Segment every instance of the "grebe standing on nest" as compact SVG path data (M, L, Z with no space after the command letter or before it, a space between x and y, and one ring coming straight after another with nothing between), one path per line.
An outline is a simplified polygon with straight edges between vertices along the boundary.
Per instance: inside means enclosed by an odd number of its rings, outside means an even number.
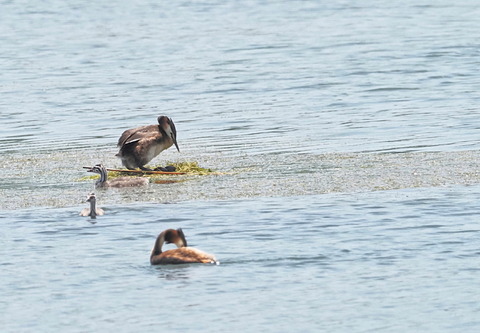
M194 248L188 247L183 231L180 228L176 230L172 229L168 229L160 233L157 238L153 249L152 250L150 258L150 263L153 265L180 264L195 263L208 263L217 264L219 263L214 256ZM163 243L172 243L176 245L177 249L168 250L163 253L162 250Z
M128 187L141 186L145 186L149 184L149 179L142 177L122 177L114 178L110 180L107 180L107 171L105 167L101 164L97 164L92 168L86 171L100 174L100 178L95 184L96 187Z
M90 207L89 208L85 208L81 211L79 215L82 216L89 216L93 219L96 219L97 214L98 216L104 215L104 210L96 207L96 197L94 193L90 193L86 201L90 203Z
M157 117L158 125L150 125L138 127L124 131L118 141L117 146L121 148L116 155L121 159L124 166L129 169L141 168L141 170L152 171L144 166L157 156L164 150L170 148L173 144L179 150L176 137L177 135L175 126L171 118L164 116Z

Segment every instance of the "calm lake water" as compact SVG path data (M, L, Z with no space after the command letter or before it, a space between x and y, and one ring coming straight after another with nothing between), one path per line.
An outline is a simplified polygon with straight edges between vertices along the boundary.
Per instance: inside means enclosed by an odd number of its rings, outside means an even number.
M0 326L2 332L134 332L163 329L197 332L251 331L262 332L415 332L477 332L480 328L479 258L480 134L480 38L480 8L474 1L369 1L229 2L214 1L161 3L147 0L131 2L2 2L0 16L0 236L2 243L0 266ZM170 149L155 159L154 163L194 161L219 173L214 175L169 177L177 183L151 184L148 188L96 190L99 204L107 213L95 221L77 216L94 185L82 167L102 162L109 167L121 166L115 156L117 139L124 129L154 123L161 113L172 117L177 127L180 153ZM188 265L158 268L149 265L149 252L160 230L183 227L190 245L217 255L220 266Z

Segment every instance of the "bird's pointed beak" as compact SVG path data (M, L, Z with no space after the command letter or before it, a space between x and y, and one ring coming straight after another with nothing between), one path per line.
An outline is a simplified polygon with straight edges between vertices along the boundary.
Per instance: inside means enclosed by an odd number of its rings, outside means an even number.
M173 141L175 145L175 147L176 147L178 152L180 152L179 147L176 140L176 137Z
M168 123L171 129L171 137L175 146L176 147L178 152L180 152L176 137L177 135L177 133L175 125L171 119L169 117L168 119Z

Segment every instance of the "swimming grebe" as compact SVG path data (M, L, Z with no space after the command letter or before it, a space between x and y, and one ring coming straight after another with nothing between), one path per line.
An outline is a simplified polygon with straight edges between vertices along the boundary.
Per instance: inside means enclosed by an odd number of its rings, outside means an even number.
M95 184L96 187L128 187L141 186L145 186L149 184L149 179L142 177L122 177L114 178L110 180L107 180L107 171L105 167L101 164L97 164L92 168L86 171L100 174L100 178Z
M178 264L195 263L207 263L218 264L218 263L214 256L193 248L187 246L187 242L182 229L167 229L159 234L156 240L154 247L151 252L150 261L152 265ZM168 244L172 243L176 245L177 249L168 250L162 253L162 247L164 242Z
M124 166L129 169L133 169L138 168L150 171L150 169L143 167L164 150L169 148L174 144L179 152L179 149L176 138L177 135L175 126L172 120L164 115L157 117L158 125L147 125L124 131L118 141L117 146L121 148L116 155L121 159Z
M89 216L93 219L95 219L98 214L100 216L105 214L102 208L96 208L96 197L94 193L90 193L86 201L91 203L89 208L85 208L81 211L79 215L82 216Z

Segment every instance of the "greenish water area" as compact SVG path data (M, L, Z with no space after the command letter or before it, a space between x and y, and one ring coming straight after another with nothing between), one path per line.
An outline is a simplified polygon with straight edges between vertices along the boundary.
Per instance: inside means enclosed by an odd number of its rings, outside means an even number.
M99 202L103 204L119 204L137 202L148 202L157 203L196 200L219 200L277 196L310 195L337 192L354 192L436 187L476 184L480 182L480 173L478 169L480 158L480 151L460 151L456 152L423 152L401 153L289 154L285 155L273 154L242 155L233 157L220 154L207 154L202 156L187 152L188 160L194 160L202 166L213 169L215 173L204 175L166 175L152 179L148 188L97 189ZM61 207L74 206L83 202L87 193L94 190L94 180L83 179L90 175L82 166L91 166L100 162L110 166L121 167L112 150L94 151L80 150L43 154L10 154L3 157L6 162L0 170L0 194L3 198L0 209L15 209L37 207ZM170 159L182 161L174 152L163 153ZM158 179L171 182L155 184Z

